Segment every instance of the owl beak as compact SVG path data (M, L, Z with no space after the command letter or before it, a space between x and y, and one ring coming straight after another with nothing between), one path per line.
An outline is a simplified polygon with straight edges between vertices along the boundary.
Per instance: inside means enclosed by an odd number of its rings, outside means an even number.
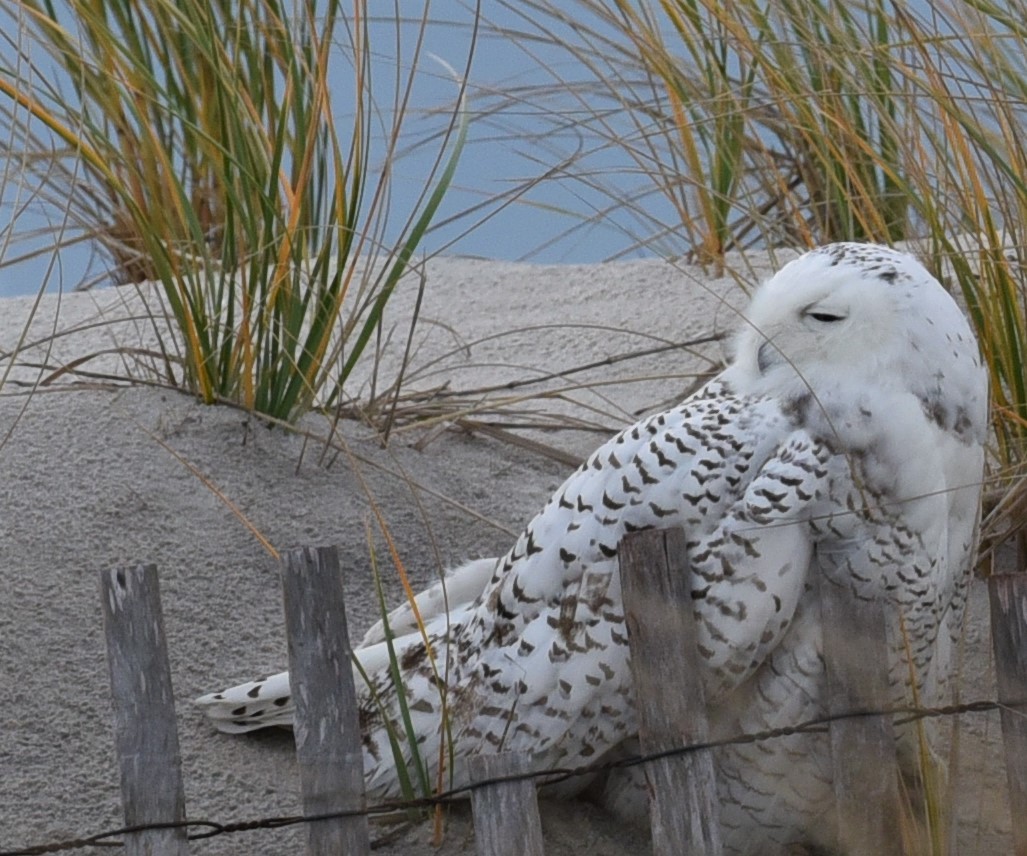
M766 340L759 348L757 354L757 363L760 374L765 374L770 367L779 362L779 355L777 349L770 340Z

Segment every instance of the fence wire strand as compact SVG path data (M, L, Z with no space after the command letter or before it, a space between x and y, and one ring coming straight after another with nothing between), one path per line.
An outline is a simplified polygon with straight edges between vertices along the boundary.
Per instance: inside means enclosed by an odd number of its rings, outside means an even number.
M1000 703L993 700L980 700L971 702L937 707L898 706L882 710L856 710L811 719L799 724L681 746L650 754L636 755L575 767L555 768L481 780L413 800L387 801L360 809L312 815L289 815L223 823L207 820L190 820L119 827L85 837L0 851L0 856L38 856L93 847L120 847L124 842L115 840L137 832L183 828L191 831L188 840L202 840L222 835L257 830L274 829L326 820L362 816L370 817L412 810L423 810L467 796L472 791L493 785L530 779L539 780L540 785L552 785L574 778L630 767L670 757L735 745L749 744L805 733L825 732L832 722L873 716L893 716L895 725L903 725L922 720L996 711L1021 706Z

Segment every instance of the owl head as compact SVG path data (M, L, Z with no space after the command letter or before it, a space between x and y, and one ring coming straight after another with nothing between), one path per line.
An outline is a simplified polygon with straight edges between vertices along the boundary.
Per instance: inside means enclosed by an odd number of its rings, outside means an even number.
M931 419L943 428L982 442L986 426L987 380L973 333L961 310L939 282L912 256L880 245L837 243L815 249L787 264L755 293L738 339L730 379L739 391L823 402L825 406L839 406L842 401L858 406L867 394L881 399L882 393L909 393L918 398Z

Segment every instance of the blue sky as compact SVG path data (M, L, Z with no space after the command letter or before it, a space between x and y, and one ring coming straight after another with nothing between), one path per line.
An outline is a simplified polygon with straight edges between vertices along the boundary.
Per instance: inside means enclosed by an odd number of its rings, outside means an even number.
M603 196L568 178L546 180L465 235L461 235L476 219L464 219L430 233L422 246L425 251L503 259L527 259L545 262L596 262L619 254L632 244L630 222L611 219L550 243L569 227L604 204ZM566 113L570 130L560 136L550 134L547 122L533 115L534 107L526 106L474 123L452 187L437 218L438 223L536 178L583 142L574 132L574 114ZM444 64L461 71L466 67L473 22L472 4L455 0L432 0L425 50L440 59L422 56L413 92L412 109L401 144L404 154L393 162L394 179L391 209L397 222L411 209L422 190L437 147L416 145L444 125L446 108L453 103L458 88ZM587 73L561 48L534 40L498 35L486 27L480 31L468 80L472 113L490 104L488 93L553 82L552 68L565 80L582 79ZM85 277L102 275L105 259L85 244L62 251L49 279L49 289L69 289ZM46 278L52 258L48 255L0 269L0 296L36 293ZM392 19L374 22L370 41L382 53L375 84L385 103L391 103L396 34ZM337 57L332 76L339 125L345 124L352 75L343 57ZM495 26L524 32L531 27L498 1L483 0L483 15ZM615 148L592 155L589 166L610 177L630 166L625 155ZM14 224L16 230L33 229L60 216L58 210L20 212ZM16 177L9 174L2 190L5 217L9 220L19 197ZM408 68L416 28L412 22L401 27L400 64ZM400 15L405 19L419 19L424 7L422 0L399 0ZM5 261L21 255L28 246L7 246ZM372 8L391 9L390 2Z

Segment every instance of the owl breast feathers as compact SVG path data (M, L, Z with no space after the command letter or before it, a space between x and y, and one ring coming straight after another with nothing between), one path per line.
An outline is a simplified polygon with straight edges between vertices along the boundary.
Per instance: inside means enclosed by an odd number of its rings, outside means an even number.
M913 257L874 245L832 244L799 257L760 288L745 315L730 367L681 405L632 425L598 449L553 495L505 556L460 567L416 599L431 642L431 658L406 604L390 616L420 757L435 765L442 740L452 742L455 783L466 782L466 756L501 751L530 752L539 769L595 762L614 752L631 751L636 735L628 644L617 572L617 544L626 533L652 527L683 526L710 722L714 737L789 725L823 714L825 687L815 586L818 578L889 605L890 680L896 701L908 701L915 683L922 704L944 698L975 546L986 428L987 384L972 331L951 297ZM730 746L716 754L726 852L779 854L798 844L818 844L831 837L831 772L825 736L803 734L761 744ZM371 798L399 797L397 764L387 733L404 734L379 623L356 651L372 686L356 681L362 695L366 780ZM288 679L285 673L199 699L221 730L242 731L291 722ZM620 814L645 815L645 797L638 767L608 776L599 798ZM400 738L407 763L414 750Z

